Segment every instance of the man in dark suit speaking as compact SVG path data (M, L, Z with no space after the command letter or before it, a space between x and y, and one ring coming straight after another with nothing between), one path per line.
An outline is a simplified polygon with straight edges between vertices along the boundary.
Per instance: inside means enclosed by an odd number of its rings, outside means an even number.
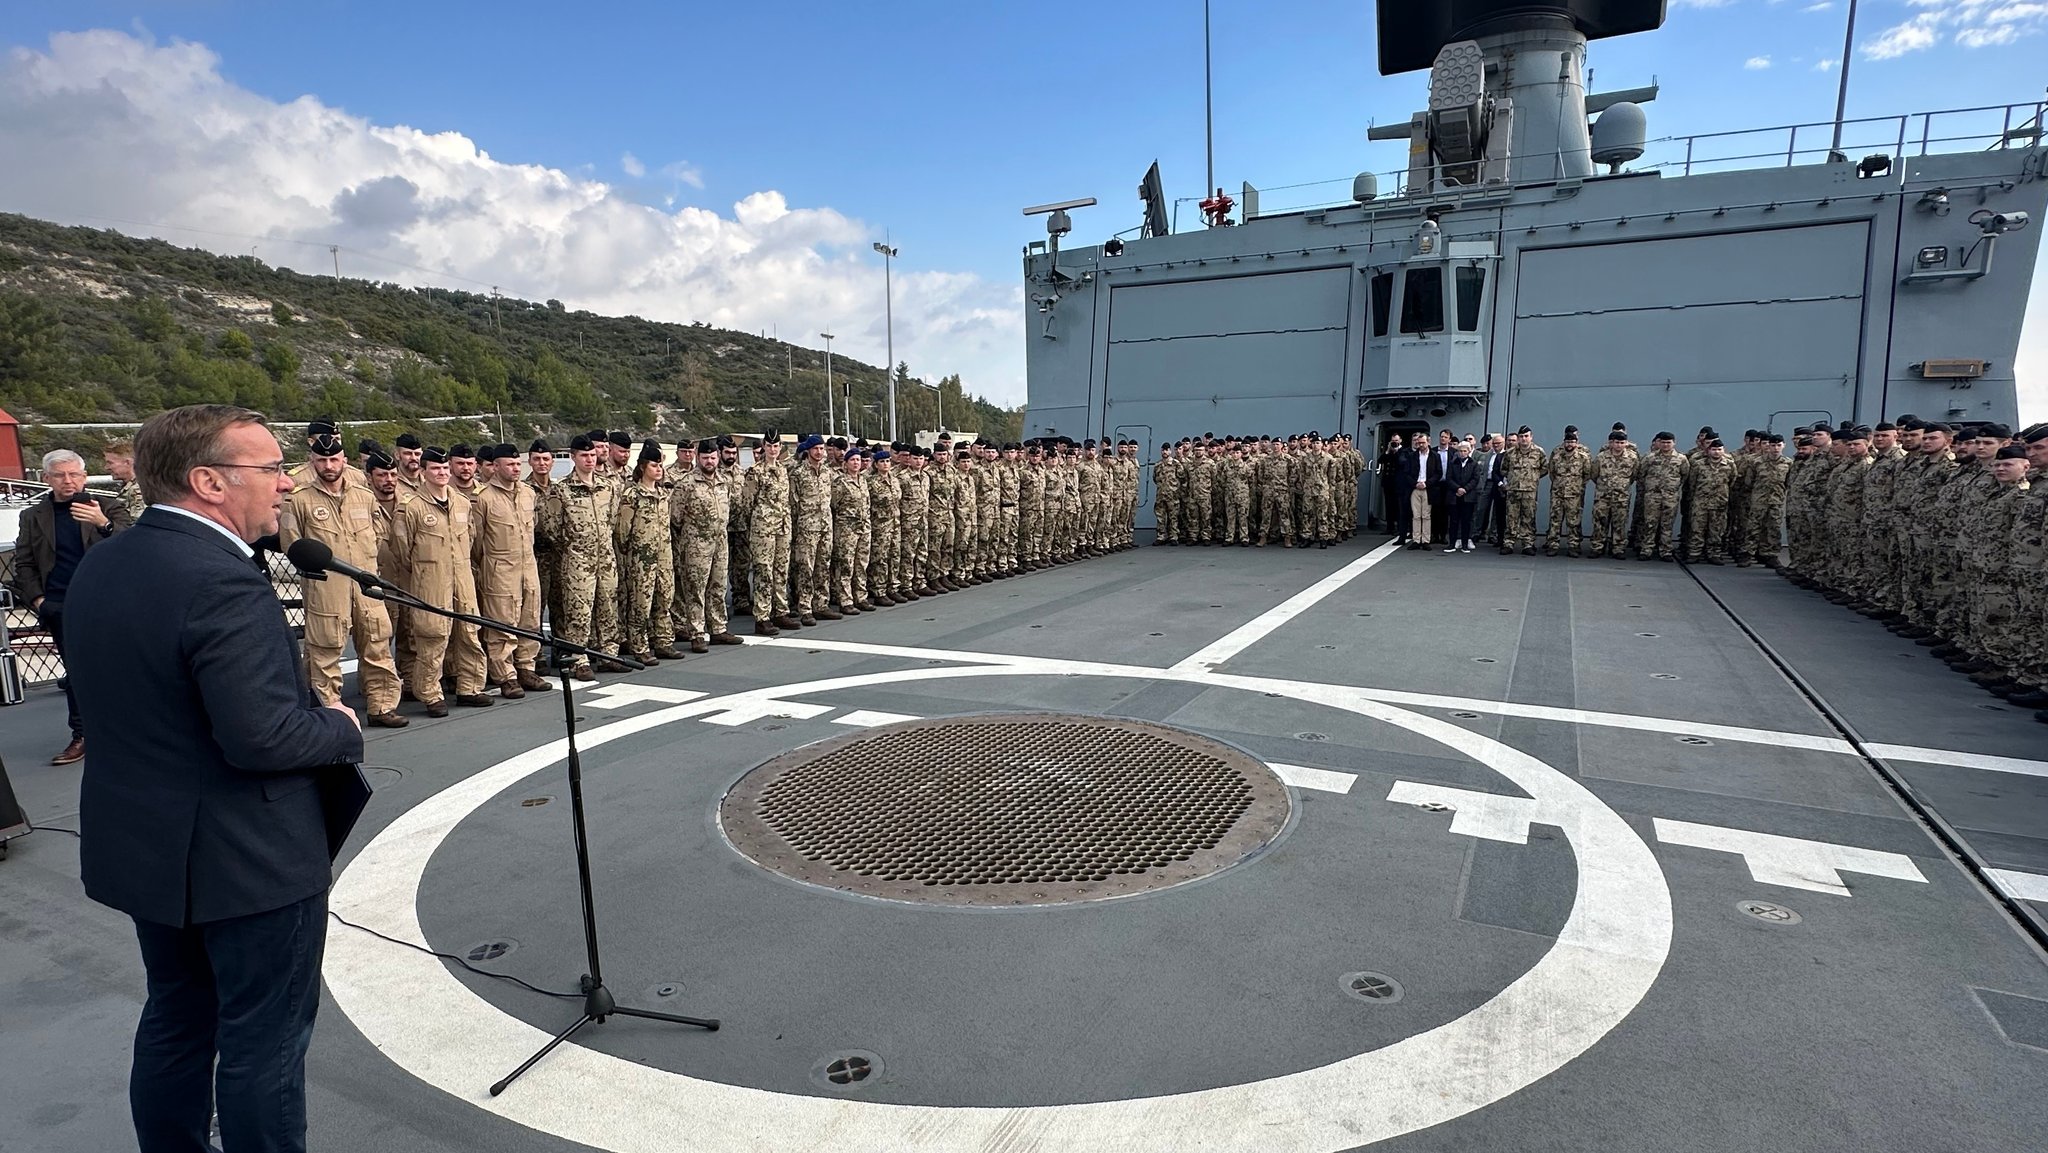
M203 405L170 410L148 420L135 440L135 467L149 508L132 529L103 542L81 561L68 591L69 672L94 744L81 784L81 874L87 896L133 916L147 979L147 996L136 1035L129 1101L142 1153L204 1151L216 1098L225 1151L305 1149L304 1061L317 1007L332 853L368 795L355 764L363 756L360 723L344 705L313 706L282 608L268 578L255 568L250 543L277 530L280 501L291 490L278 443L259 414L233 406Z

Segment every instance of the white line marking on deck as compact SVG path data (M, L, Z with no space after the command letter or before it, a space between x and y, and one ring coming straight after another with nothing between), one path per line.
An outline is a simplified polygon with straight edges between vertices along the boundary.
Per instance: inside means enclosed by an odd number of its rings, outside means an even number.
M1360 557L1171 667L1174 672L1209 670L1227 661L1298 615L1310 608L1398 550L1398 546L1389 542Z
M2039 777L2048 777L2048 761L2043 761L1910 746L1877 744L1867 746L1873 754L1883 759L1966 768Z
M680 704L705 697L705 692L664 688L656 686L614 682L597 686L588 691L592 699L588 701L588 707L599 709L615 709L638 703Z
M1357 779L1357 775L1307 766L1269 762L1267 766L1282 782L1295 787L1312 789L1340 794L1348 794Z
M2015 899L2042 902L2048 902L2048 876L2003 869L1985 869L1985 874L1997 887L2000 891Z
M792 702L766 698L751 698L742 693L729 707L701 718L707 723L732 727L771 717L793 719L811 719L832 711L836 706L802 702Z
M1743 857L1754 880L1761 883L1845 896L1852 895L1840 875L1841 870L1926 884L1927 880L1912 860L1904 855L1783 836L1656 818L1652 822L1660 842L1739 854Z
M1515 844L1526 844L1529 825L1533 823L1560 824L1562 819L1546 815L1536 801L1530 799L1399 780L1390 790L1387 800L1392 803L1418 805L1434 803L1452 810L1454 814L1448 830L1452 833Z
M842 725L861 727L876 727L903 722L919 720L918 716L889 712L865 710L855 710L833 719L832 723Z

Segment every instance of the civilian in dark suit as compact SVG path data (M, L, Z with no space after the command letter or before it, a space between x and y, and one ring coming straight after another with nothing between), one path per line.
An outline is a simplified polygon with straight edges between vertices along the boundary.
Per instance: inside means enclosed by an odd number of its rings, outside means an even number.
M1438 443L1428 451L1425 477L1428 487L1429 504L1432 530L1430 539L1437 542L1448 538L1448 489L1444 482L1453 454L1454 436L1448 429L1439 431Z
M87 475L82 457L72 451L59 449L42 457L43 478L51 490L22 514L14 557L15 567L10 584L17 602L36 612L40 626L48 632L61 660L68 654L65 608L69 584L86 552L130 524L130 514L120 499L85 493ZM70 741L51 761L54 765L76 763L84 757L84 731L68 675L59 681L66 695Z
M1445 480L1446 496L1449 515L1449 533L1445 552L1474 551L1471 539L1473 513L1479 499L1480 473L1476 462L1472 459L1471 446L1461 441L1456 444Z
M1415 517L1411 495L1420 481L1424 453L1417 448L1403 447L1393 451L1392 483L1396 493L1390 515L1394 518L1397 535L1394 544L1413 546L1413 535L1415 527Z
M255 567L248 543L276 530L280 500L291 488L277 443L257 414L229 405L173 409L145 423L136 441L136 467L150 507L132 529L97 547L80 565L70 588L71 672L80 708L95 737L80 789L80 873L88 897L132 915L147 976L147 998L137 1030L129 1097L141 1153L203 1151L216 1098L224 1149L304 1150L304 1060L317 1007L332 852L368 795L358 769L363 747L359 722L345 706L312 706L294 641L271 583Z
M1479 519L1486 526L1476 535L1485 536L1490 531L1492 545L1500 547L1506 519L1506 449L1505 438L1496 434L1490 438L1491 452L1482 486L1483 492L1484 512Z
M1474 513L1473 534L1474 538L1482 538L1487 535L1491 520L1491 501L1494 483L1492 474L1494 461L1497 455L1492 434L1488 434L1477 442L1473 455L1473 459L1481 474L1479 497Z
M1400 455L1405 448L1404 440L1397 434L1389 438L1385 451L1377 459L1376 465L1382 500L1383 530L1398 536L1406 535L1400 526L1404 519L1402 511L1405 507L1407 489L1399 486L1397 474Z

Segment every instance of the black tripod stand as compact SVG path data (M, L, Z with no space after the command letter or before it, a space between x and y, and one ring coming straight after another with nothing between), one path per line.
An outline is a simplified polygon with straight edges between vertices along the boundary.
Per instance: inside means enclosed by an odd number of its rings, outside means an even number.
M603 980L593 896L580 763L569 666L559 667L567 743L567 759L574 842L588 970L578 982L584 998L582 1015L509 1074L488 1089L495 1097L553 1050L587 1024L603 1023L609 1016L626 1016L692 1026L712 1031L719 1029L718 1019L702 1019L619 1006ZM490 618L428 604L403 589L381 582L365 585L368 596L404 605L409 610L430 613L520 638L536 641L553 650L553 655L576 654L599 660L617 660L638 670L645 666Z

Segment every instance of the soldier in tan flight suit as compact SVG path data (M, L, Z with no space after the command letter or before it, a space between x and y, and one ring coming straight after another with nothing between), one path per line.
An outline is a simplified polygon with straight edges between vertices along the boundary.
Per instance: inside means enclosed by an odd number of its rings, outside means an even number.
M726 607L728 555L727 534L730 517L730 495L719 467L719 447L714 439L696 442L696 467L685 477L677 481L670 496L671 519L679 556L677 606L684 616L692 653L708 653L710 644L737 645L743 642L728 630Z
M534 542L539 508L533 489L520 481L520 455L511 443L480 448L479 461L486 481L472 503L473 556L483 614L531 631L539 631L542 599ZM501 696L518 700L528 691L547 691L552 687L538 672L539 642L485 630L480 637L487 656L489 680L498 686Z
M358 652L358 673L370 723L385 728L403 728L410 722L398 713L399 677L390 652L390 622L383 603L368 596L352 579L330 574L321 579L302 578L301 586L305 615L304 648L311 687L324 704L339 701L342 681L340 663L343 649L352 639ZM279 523L279 549L284 550L303 537L328 545L336 559L368 571L380 571L377 497L368 486L348 479L348 462L339 438L325 434L315 437L309 451L310 479L301 483L283 503Z
M400 583L420 601L472 614L478 609L471 562L470 501L451 487L447 450L429 445L422 451L423 483L413 492L402 494L392 528L392 556L404 576ZM443 717L449 713L442 691L443 666L455 679L458 705L486 708L494 702L485 694L486 666L475 626L454 622L446 617L416 610L406 615L413 638L412 690L426 704L428 716Z

